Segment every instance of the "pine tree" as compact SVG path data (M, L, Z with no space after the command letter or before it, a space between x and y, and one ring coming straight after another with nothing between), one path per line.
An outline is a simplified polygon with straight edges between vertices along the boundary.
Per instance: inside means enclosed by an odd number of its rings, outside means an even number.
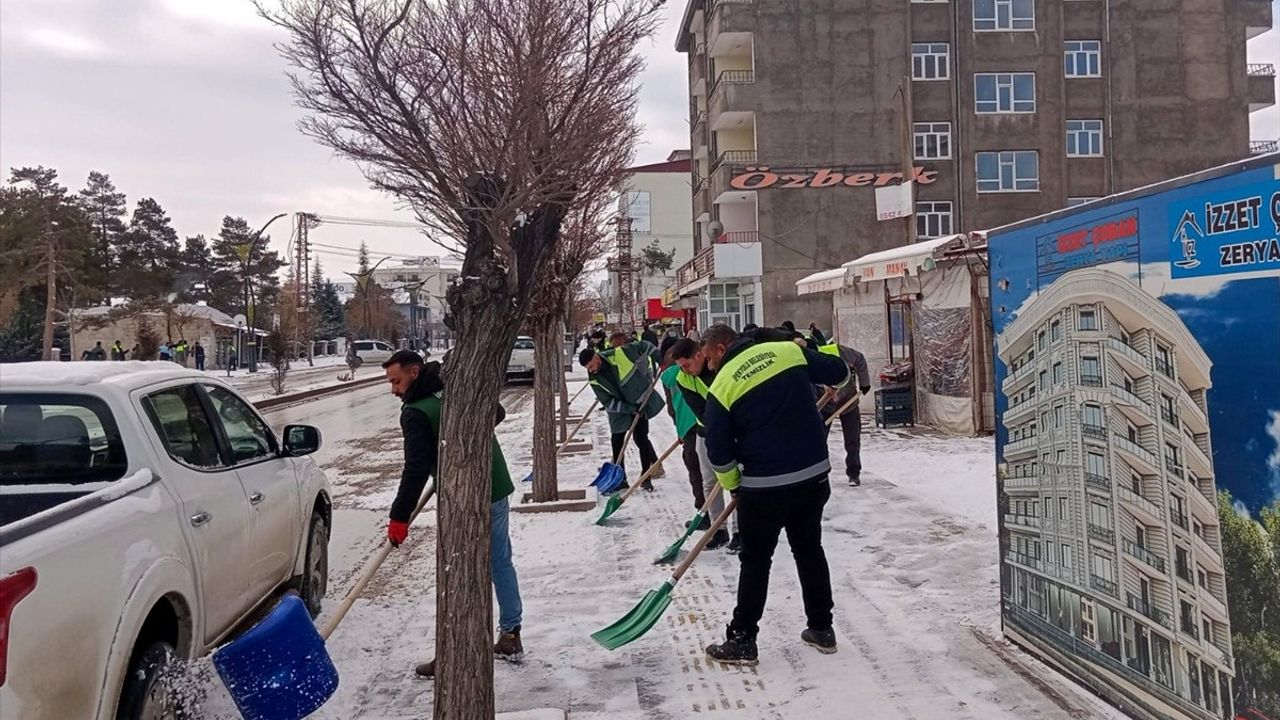
M119 269L115 274L119 281L120 295L132 298L152 298L166 296L175 289L178 274L176 267L179 255L178 236L163 208L153 198L142 198L137 203L128 228L121 237L118 251Z
M107 297L120 288L113 283L115 269L118 265L117 253L120 239L127 228L123 219L127 213L126 194L118 192L107 174L91 170L88 176L86 187L79 192L79 202L92 224L93 247L90 253L89 271L84 283L97 291L101 297Z
M315 317L314 340L332 340L346 336L343 305L332 282L324 277L320 261L317 257L312 276L312 311Z
M243 218L227 216L223 218L222 228L212 247L215 268L214 287L210 303L225 312L247 314L244 294L246 267L253 289L255 315L254 322L256 327L262 327L262 321L270 317L272 308L278 297L280 283L277 273L284 264L275 251L268 251L270 236L265 235L254 243L254 231Z
M206 238L202 234L187 238L178 259L178 298L184 302L193 302L197 300L209 300L215 289L215 285L218 279L212 251Z

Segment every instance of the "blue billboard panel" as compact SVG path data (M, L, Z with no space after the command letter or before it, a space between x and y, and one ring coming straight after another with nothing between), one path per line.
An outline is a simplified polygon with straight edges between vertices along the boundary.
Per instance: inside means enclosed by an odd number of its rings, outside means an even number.
M1168 221L1173 230L1170 241L1170 258L1172 278L1211 276L1234 273L1269 271L1280 274L1280 179L1270 178L1250 185L1213 192L1171 203L1168 209Z

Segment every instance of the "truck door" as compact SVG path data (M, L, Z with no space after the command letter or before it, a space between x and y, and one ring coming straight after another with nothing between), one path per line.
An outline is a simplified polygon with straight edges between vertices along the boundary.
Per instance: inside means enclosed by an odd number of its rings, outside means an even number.
M273 431L251 406L227 389L212 384L203 386L217 415L216 419L231 451L234 464L251 506L250 551L243 559L248 573L249 592L255 602L263 598L292 575L296 556L302 542L298 480L293 460L280 455Z
M250 549L250 504L237 472L219 453L212 422L195 384L185 384L152 392L142 397L142 406L167 454L166 465L158 472L179 495L181 522L192 550L193 564L205 619L203 642L211 643L248 610L248 581L243 562Z

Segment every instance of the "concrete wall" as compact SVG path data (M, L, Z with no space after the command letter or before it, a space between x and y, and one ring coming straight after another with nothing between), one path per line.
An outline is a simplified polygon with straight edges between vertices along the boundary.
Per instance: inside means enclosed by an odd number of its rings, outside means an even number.
M633 247L636 254L656 239L664 250L676 250L672 272L693 256L693 247L690 241L690 177L688 173L634 173L628 180L624 191L645 191L649 193L651 213L649 233L633 233Z

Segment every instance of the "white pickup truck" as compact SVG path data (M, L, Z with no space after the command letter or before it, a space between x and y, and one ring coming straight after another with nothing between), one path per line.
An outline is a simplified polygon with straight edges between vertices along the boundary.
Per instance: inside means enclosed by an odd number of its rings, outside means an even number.
M109 720L176 716L174 694L161 681L176 660L199 658L229 637L248 616L287 587L297 589L314 615L326 590L331 507L327 479L308 454L319 448L319 431L306 425L286 426L281 440L251 405L218 379L166 363L84 362L0 364L0 717L4 720Z
M507 380L518 379L532 379L535 371L535 342L532 337L524 336L517 336L513 342L513 347L506 373Z

